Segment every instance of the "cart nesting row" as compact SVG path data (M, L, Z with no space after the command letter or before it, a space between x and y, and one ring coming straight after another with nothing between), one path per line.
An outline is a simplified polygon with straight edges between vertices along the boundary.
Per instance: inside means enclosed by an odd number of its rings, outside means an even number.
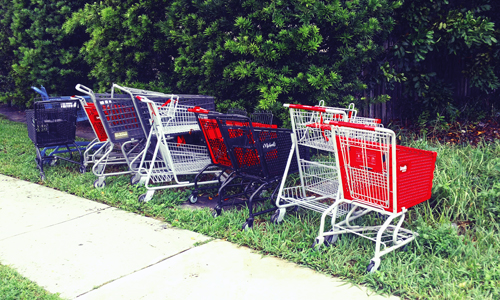
M394 132L383 127L378 119L358 117L353 105L346 108L325 107L323 102L316 106L285 104L289 108L292 129L284 129L272 124L272 113L258 112L250 116L244 111L233 110L228 114L214 112L213 98L202 96L166 94L114 85L110 94L95 94L87 88L78 84L77 89L90 97L90 103L83 98L35 103L35 109L27 113L29 135L37 147L37 164L43 177L43 161L57 159L42 155L38 147L64 145L69 150L74 140L74 124L79 107L84 108L97 137L86 150L80 162L64 159L80 164L83 172L88 163L93 163L93 172L98 178L93 186L103 187L107 176L132 174L131 184L143 184L148 191L139 197L139 201L150 201L157 190L166 188L193 187L190 202L196 202L199 194L209 189L215 189L217 203L213 213L215 217L221 214L224 206L242 203L248 207L249 214L242 228L246 230L252 228L256 216L272 212L271 223L281 223L288 209L301 208L321 213L321 220L318 234L313 246L333 245L341 234L351 233L375 241L375 253L366 270L374 273L379 267L382 256L406 245L416 238L416 233L402 227L408 209L430 198L436 153L397 145ZM365 216L374 212L380 224L367 226ZM273 204L257 211L256 202L266 202ZM108 165L124 165L121 169L105 172ZM289 180L292 173L298 173L298 180ZM326 226L328 217L331 224Z
M286 186L285 180L281 184L276 204L279 212L278 222L285 216L287 206L298 206L321 213L321 221L318 236L312 246L333 245L341 234L350 233L375 241L375 254L367 268L367 272L375 272L380 265L380 257L411 242L416 237L416 233L402 227L407 209L430 198L436 156L435 152L417 149L396 145L396 137L393 131L382 127L377 119L359 118L354 114L334 108L286 104L290 111L297 163L299 167L300 181L298 185ZM321 150L323 154L317 160L309 160L302 158L297 150L300 145ZM363 225L362 217L373 211L384 217L380 218L381 225L371 226ZM331 229L325 231L326 217L331 217ZM290 155L289 164L293 161Z

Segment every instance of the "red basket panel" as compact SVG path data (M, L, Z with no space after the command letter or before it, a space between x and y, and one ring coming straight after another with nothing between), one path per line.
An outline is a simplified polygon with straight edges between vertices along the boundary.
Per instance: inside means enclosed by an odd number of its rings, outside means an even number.
M353 146L349 147L347 155L349 157L351 172L359 171L364 182L371 182L368 184L357 184L350 182L345 167L345 163L342 154L339 152L339 158L343 189L344 198L350 200L358 201L376 206L377 200L390 199L388 205L383 209L389 212L393 212L393 206L392 195L393 191L392 182L392 160L390 157L389 166L389 192L386 187L386 183L381 180L386 157L381 155L379 150L380 145L376 143L371 144L364 141L358 141L352 140L348 143ZM402 207L409 208L427 200L431 197L433 177L434 173L437 154L436 152L401 146L396 146L396 152L397 212L401 212ZM356 190L359 195L355 197L351 195L349 188L349 182L352 189ZM363 145L365 150L355 146L356 144ZM340 150L339 138L337 136L337 144ZM370 173L365 171L370 169Z
M85 110L93 128L96 135L100 142L105 142L108 138L104 128L94 104L92 103L87 103L84 107Z
M222 135L216 120L214 119L206 119L200 118L199 121L200 121L201 129L204 135L211 157L213 163L216 164L229 167L232 167L232 164L228 155L226 147L223 141Z
M229 167L233 167L230 159L219 128L216 119L207 119L201 118L199 119L202 131L207 142L208 147L213 163ZM238 159L241 164L244 161L255 161L255 153L245 153L241 152L241 155L238 155ZM277 125L272 125L253 122L252 124L254 127L271 128L277 128ZM248 124L246 123L234 121L228 121L229 125L238 126L248 126ZM243 131L236 129L230 132L230 135L241 135ZM256 164L260 163L257 156Z

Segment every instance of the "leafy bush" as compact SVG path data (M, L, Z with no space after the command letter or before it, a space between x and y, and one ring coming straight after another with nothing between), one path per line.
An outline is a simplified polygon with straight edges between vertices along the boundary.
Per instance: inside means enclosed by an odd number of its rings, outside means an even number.
M72 33L81 27L91 37L85 41L80 51L90 67L89 77L96 80L100 91L107 91L113 82L136 86L142 83L151 83L152 87L146 87L151 90L154 86L168 87L172 86L171 66L174 54L165 37L159 30L157 25L159 21L164 19L165 1L147 1L139 0L117 1L110 0L88 4L82 9L72 15L63 26L66 33Z
M375 0L335 1L284 0L276 1L259 1L177 0L169 6L167 20L161 23L161 28L178 50L175 62L175 70L179 79L177 86L185 91L216 95L222 103L232 101L243 104L250 111L256 106L278 112L281 103L292 102L307 104L317 104L318 100L325 99L328 105L340 105L352 101L367 88L361 76L364 67L378 63L373 59L383 51L382 43L394 25L393 12L400 5L400 1Z

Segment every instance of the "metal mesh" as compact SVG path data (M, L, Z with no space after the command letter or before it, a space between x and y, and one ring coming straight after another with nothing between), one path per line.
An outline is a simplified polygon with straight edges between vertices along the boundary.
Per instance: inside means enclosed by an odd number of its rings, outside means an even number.
M324 129L314 128L314 126L324 124L329 121L339 121L346 120L346 115L328 113L296 109L292 109L291 112L291 118L293 118L295 133L296 133L298 144L322 150L331 151L333 150L333 145Z
M137 140L145 138L145 135L143 131L132 100L129 96L116 95L112 98L110 94L96 94L95 96L97 109L102 122L108 136L113 143L121 143L135 139Z

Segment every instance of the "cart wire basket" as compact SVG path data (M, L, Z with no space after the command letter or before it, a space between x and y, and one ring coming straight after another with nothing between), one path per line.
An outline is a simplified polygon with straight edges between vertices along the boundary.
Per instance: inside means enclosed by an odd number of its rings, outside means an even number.
M36 149L36 161L42 180L45 180L45 174L43 168L44 162L49 161L51 165L55 164L58 160L62 160L78 164L80 165L80 171L85 173L85 168L83 165L83 157L79 148L75 141L77 112L80 108L80 104L78 100L53 100L34 102L34 109L26 111L28 135L34 144ZM70 156L69 158L57 155L52 153L48 155L42 152L39 148L54 147L65 147ZM70 147L74 147L80 154L80 161L73 160L73 152Z
M144 131L145 136L149 135L151 128L151 117L147 102L140 101L137 97L147 97L148 100L155 102L159 105L165 105L169 101L175 100L179 104L186 107L200 107L209 110L214 110L215 108L214 97L203 95L179 94L167 94L159 92L122 86L113 83L112 90L112 95L117 89L129 95L133 101L136 110L140 118L141 125ZM190 142L188 143L201 145L203 140L199 130L189 130L193 128L186 127L186 129L182 132L169 133L167 139L177 140L178 142L183 143Z

